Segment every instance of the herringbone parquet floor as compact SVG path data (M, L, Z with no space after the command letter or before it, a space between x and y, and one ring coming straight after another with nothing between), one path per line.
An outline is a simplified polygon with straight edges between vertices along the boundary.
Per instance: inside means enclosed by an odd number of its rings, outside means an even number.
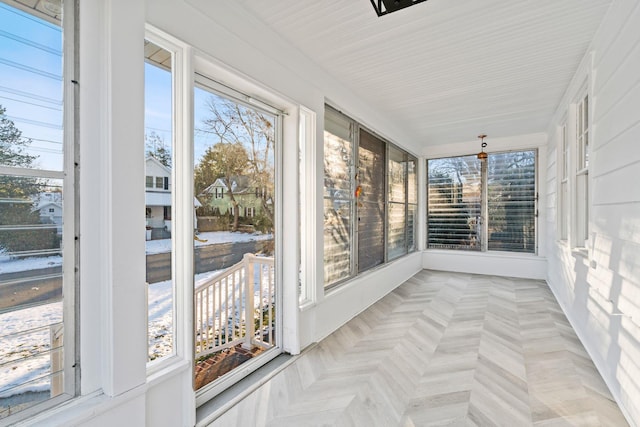
M429 271L424 270L304 354L284 370L218 419L214 426L404 426L627 426L623 416L546 284L540 281Z

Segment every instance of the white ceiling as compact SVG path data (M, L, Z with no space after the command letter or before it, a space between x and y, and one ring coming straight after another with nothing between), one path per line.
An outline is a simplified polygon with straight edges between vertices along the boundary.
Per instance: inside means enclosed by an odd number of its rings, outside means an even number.
M377 110L383 112L425 145L474 140L479 133L487 133L490 138L545 132L555 110L609 5L610 0L430 0L382 17L377 17L369 0L238 0L242 5Z

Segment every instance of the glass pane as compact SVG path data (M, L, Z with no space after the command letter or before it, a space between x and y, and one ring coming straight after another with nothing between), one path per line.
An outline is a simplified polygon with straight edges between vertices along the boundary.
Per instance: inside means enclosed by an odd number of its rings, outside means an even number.
M0 43L0 114L2 118L3 136L0 160L0 165L63 171L63 127L62 123L63 107L62 52L62 29L58 23L54 24L0 2L0 26L4 34Z
M408 164L408 192L407 197L408 203L413 204L417 204L417 174L416 170L417 166L417 160L409 155Z
M352 266L351 261L351 224L352 200L333 198L335 199L325 198L324 203L324 269L325 285L333 284L350 276Z
M385 252L384 242L385 230L385 184L384 180L386 164L385 157L385 143L379 139L365 131L361 130L358 153L358 172L356 178L358 187L356 188L358 229L358 273L384 262Z
M145 59L145 207L146 228L145 232L146 248L146 278L148 286L148 362L175 354L174 285L172 278L172 222L171 218L172 206L171 187L165 184L171 182L173 157L172 152L172 54L165 49L145 39L144 43Z
M195 120L194 160L195 220L194 260L195 274L194 304L195 342L195 385L198 390L230 372L238 366L277 345L276 326L275 239L275 150L277 118L270 113L243 105L222 96L203 84L194 90ZM202 83L210 84L205 78Z
M30 169L34 172L29 176L15 176L10 171L0 177L0 420L32 406L68 391L73 375L64 376L64 347L73 344L70 334L65 344L65 328L72 324L63 324L63 255L62 248L63 228L74 224L63 224L63 149L63 66L61 10L45 21L40 12L26 6L21 10L0 1L0 130L0 167ZM42 174L57 179L42 178Z
M407 175L406 166L407 164L405 160L406 154L402 151L390 145L389 150L389 168L388 172L389 186L389 202L403 202L407 199L406 192L406 185Z
M338 198L347 199L352 198L353 193L351 175L353 160L352 142L338 137L326 131L324 134L324 197Z
M58 395L64 391L63 372L63 347L62 267L63 197L61 180L19 177L2 175L0 179L0 343L0 419L39 402Z
M352 269L352 249L353 219L352 215L355 199L352 176L353 166L353 142L350 136L350 121L328 107L325 111L324 153L324 276L325 286L331 285L350 276Z
M407 243L406 238L407 234L405 228L405 203L389 203L389 225L388 248L388 259L391 260L407 253Z
M407 228L407 241L408 251L412 252L416 250L416 234L417 230L415 226L417 219L417 205L410 204L408 205Z
M429 160L428 164L428 248L471 250L481 250L479 239L480 232L481 192L481 165L476 156L467 156Z
M488 250L494 250L535 253L535 165L536 151L526 151L524 152L513 152L489 155L488 172Z

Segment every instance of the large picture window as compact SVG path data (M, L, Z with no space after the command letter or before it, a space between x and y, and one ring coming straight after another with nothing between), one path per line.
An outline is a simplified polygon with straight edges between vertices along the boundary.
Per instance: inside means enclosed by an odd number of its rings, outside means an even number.
M467 156L428 160L428 248L482 251L488 250L532 253L536 251L535 225L536 221L536 150L500 153L492 153L484 163L475 156Z
M62 47L72 45L64 35L73 34L71 10L64 10L65 30L62 25L63 12L59 1L54 8L27 7L28 2L0 1L0 135L0 425L26 417L75 394L75 338L74 317L75 257L75 205L73 155L74 140L72 131L63 124L73 122L73 100L64 96L73 90L63 83L74 79L71 74L73 63Z
M415 218L417 210L416 158L380 138L362 127L356 122L328 106L325 111L324 162L324 268L325 286L332 286L355 275L415 250Z

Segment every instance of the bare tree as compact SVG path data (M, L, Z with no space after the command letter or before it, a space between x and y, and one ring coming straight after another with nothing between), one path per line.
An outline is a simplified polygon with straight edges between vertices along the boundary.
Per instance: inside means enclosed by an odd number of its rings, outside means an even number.
M253 108L246 107L230 100L211 95L207 105L211 114L209 118L203 121L203 131L215 135L222 142L241 145L246 150L247 158L246 169L242 171L256 189L256 193L261 202L262 211L272 226L274 222L274 180L275 176L274 157L275 133L274 118ZM229 187L232 183L227 181Z

